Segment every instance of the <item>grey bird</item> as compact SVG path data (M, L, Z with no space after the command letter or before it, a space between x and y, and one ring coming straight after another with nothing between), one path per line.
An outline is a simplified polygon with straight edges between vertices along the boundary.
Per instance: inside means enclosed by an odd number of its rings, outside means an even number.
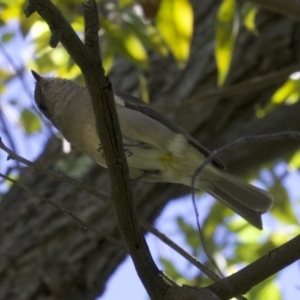
M130 177L134 179L140 176L145 181L179 183L191 186L193 176L196 170L210 153L210 152L187 133L140 100L124 93L114 92L116 107L122 133L124 149L129 167ZM95 120L90 96L86 87L80 86L73 81L59 78L44 78L32 70L36 83L34 96L36 104L40 110L53 124L71 144L84 153L101 166L106 167L105 161L95 126ZM215 159L205 167L195 181L195 187L210 194L240 215L257 228L262 229L261 215L269 210L274 202L272 196L267 192L251 185L231 175L224 171L222 163Z

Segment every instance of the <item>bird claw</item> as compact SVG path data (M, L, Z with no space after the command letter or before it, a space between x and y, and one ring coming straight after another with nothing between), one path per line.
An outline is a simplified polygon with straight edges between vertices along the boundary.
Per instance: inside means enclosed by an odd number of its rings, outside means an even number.
M129 147L137 147L145 149L151 149L152 147L151 145L143 142L137 142L139 143L128 144L124 144L124 146ZM129 148L124 148L124 152L126 156L126 157L130 157L134 154L133 153ZM97 151L101 154L102 158L105 158L103 147L100 143Z
M97 150L101 155L103 159L104 158L105 158L103 146L100 145L102 144L100 144ZM126 157L128 157L132 156L133 153L132 152L130 149L124 148L124 152Z

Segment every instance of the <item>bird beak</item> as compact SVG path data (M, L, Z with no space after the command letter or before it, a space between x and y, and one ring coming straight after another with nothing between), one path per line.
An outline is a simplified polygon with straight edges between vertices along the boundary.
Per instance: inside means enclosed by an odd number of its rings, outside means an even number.
M35 71L31 70L31 72L37 83L41 83L41 82L43 79L43 77L42 77L37 73Z

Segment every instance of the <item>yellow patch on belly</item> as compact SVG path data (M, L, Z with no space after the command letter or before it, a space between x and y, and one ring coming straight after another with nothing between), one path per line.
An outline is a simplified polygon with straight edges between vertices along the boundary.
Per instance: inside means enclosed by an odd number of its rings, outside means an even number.
M169 153L165 153L160 157L160 161L161 161L163 165L165 170L168 169L179 170L182 164L179 157L173 154L168 152Z

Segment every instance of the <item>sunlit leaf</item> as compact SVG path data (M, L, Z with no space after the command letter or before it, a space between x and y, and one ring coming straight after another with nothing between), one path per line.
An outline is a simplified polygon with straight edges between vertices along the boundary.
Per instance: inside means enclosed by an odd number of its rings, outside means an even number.
M102 51L104 52L103 55L103 59L102 61L104 70L107 75L110 71L113 65L114 58L114 54L110 50L110 48L106 48L106 51Z
M240 263L243 262L248 263L252 262L258 258L259 256L259 254L258 249L262 246L257 242L251 243L237 242L235 245L235 254L233 258L229 260L230 264ZM245 251L245 245L247 245L247 251Z
M161 55L166 56L168 55L169 51L169 50L166 45L156 27L153 26L149 24L147 27L147 29L146 33L149 38L149 46L154 50L160 53Z
M282 222L286 223L287 224L297 224L298 222L297 218L291 206L288 193L283 185L279 180L275 180L275 183L270 187L269 188L270 193L273 195L275 199L274 204L271 211L274 216Z
M0 68L0 94L2 94L6 89L6 85L14 76L14 74L7 72L9 71L8 69L4 67L5 68Z
M271 299L278 300L282 299L279 288L274 279L275 275L267 279L259 284L253 287L246 296L247 299Z
M32 112L32 111L28 109L24 109L21 114L20 116L21 122L25 130L26 134L31 134L33 133L41 130L41 122L37 115Z
M266 285L265 285L263 289L262 288L258 294L258 298L256 299L267 299L278 300L282 299L280 294L280 290L278 286L272 277Z
M38 69L40 73L49 73L53 74L54 69L53 67L53 63L50 57L50 53L45 53L45 54L35 59L35 61L30 64L28 64L32 70L37 68L33 66L37 66Z
M300 81L299 79L295 80L291 79L288 79L273 95L271 101L272 99L272 103L276 104L280 104L284 102L286 102L289 104L293 104L299 100L300 85Z
M272 96L271 99L267 105L263 107L257 107L257 112L256 110L257 117L263 117L271 112L275 109L280 105L284 104L287 105L292 105L299 101L300 89L300 85L299 72L295 72L297 73L292 74L288 80L277 89Z
M12 181L5 179L4 178L4 183L6 184L8 188L11 188L14 184ZM14 174L9 174L9 178L14 179L12 180L19 181L17 180L21 177L17 174L16 175Z
M14 0L16 1L7 1L7 3L6 8L2 9L1 10L1 18L4 22L8 22L14 19L19 17L23 12L22 9L23 5L23 1L19 0ZM13 2L15 3L12 3Z
M166 56L169 52L164 41L158 31L157 28L152 25L148 23L143 22L140 17L135 14L131 12L128 12L123 14L123 18L125 23L126 28L134 33L140 40L145 46L149 47L163 55Z
M140 88L141 94L141 100L145 102L145 103L149 103L149 94L147 85L147 81L145 75L141 72L139 72L138 76Z
M6 91L6 87L4 85L0 85L0 95L4 93Z
M69 56L65 49L63 47L59 46L57 47L56 47L54 51L49 52L49 57L50 57L53 64L53 68L55 68L55 66L65 65L68 62Z
M130 31L122 29L116 25L109 22L105 20L102 20L101 25L106 31L106 36L108 40L110 50L117 54L121 55L129 59L138 65L142 68L146 67L148 63L148 57L144 47L140 40Z
M66 63L59 64L56 68L52 70L52 74L59 77L71 79L76 79L80 76L82 76L82 74L80 68L76 65L72 59L72 58L67 55L66 56L67 60ZM64 60L65 59L61 60L64 61Z
M300 151L297 151L292 157L289 162L289 167L292 169L299 169L300 167Z
M193 10L189 0L172 1L168 0L162 0L159 9L156 19L156 24L161 34L162 35L177 61L180 67L184 67L186 63L189 56L190 47L193 30Z
M277 247L281 245L282 245L290 240L291 236L287 234L288 233L284 231L280 231L275 233L271 236L270 235L270 240L272 241L276 248Z
M48 34L48 40L49 38L50 33L49 32L49 28L46 22L40 21L36 21L31 28L30 32L33 39L37 39L38 38L43 34Z
M223 0L223 1L218 11L217 17L216 32L216 40L215 53L216 61L218 69L218 84L219 86L223 85L225 81L229 71L233 54L234 47L238 31L238 23L237 7L236 0Z
M258 7L255 5L249 2L247 2L243 5L242 9L243 21L244 26L251 32L258 37L259 33L256 27L255 20L256 17L258 12Z
M118 0L118 6L121 8L128 6L132 4L133 4L133 0Z
M24 37L30 32L33 25L38 21L40 21L40 16L37 14L33 14L30 18L26 18L23 12L22 12L20 16L20 29L23 36Z
M245 220L239 217L240 218L236 218L230 222L229 226L228 226L230 230L237 232L237 236L239 241L243 243L252 243L257 242L258 237L261 233L258 229L251 225Z
M81 16L75 16L75 17L72 23L71 24L72 28L77 32L83 32L84 30L84 23Z

